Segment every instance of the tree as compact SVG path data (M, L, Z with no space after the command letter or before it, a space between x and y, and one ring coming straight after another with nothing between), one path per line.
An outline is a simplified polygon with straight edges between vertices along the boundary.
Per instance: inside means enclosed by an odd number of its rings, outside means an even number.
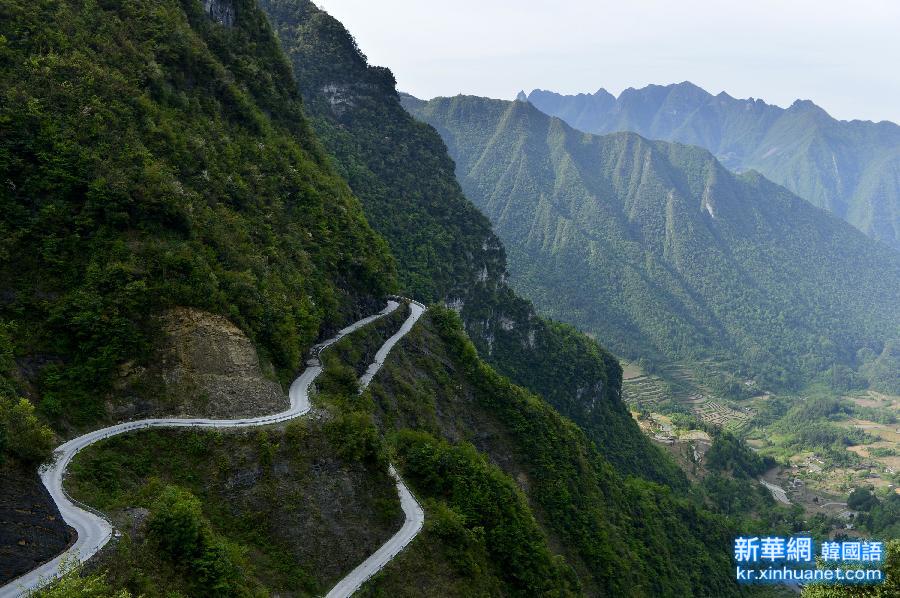
M174 559L191 559L197 556L203 548L203 537L206 531L202 515L201 501L188 491L174 486L167 486L153 505L151 517L148 522L148 529L163 551Z
M879 502L872 492L870 487L861 487L853 490L850 494L848 498L847 504L849 508L860 511L869 511Z
M29 598L132 598L132 594L125 590L115 591L109 584L104 573L98 573L82 576L82 567L75 558L61 563L60 570L62 574L60 579L48 587L28 593Z
M49 459L52 454L53 442L53 433L46 425L42 424L36 416L34 406L25 398L18 399L0 394L0 463L5 455L10 455L24 464L30 465L40 463Z
M892 598L900 595L900 540L892 540L887 547L887 554L882 568L885 577L884 582L876 585L835 585L811 584L804 587L801 598Z

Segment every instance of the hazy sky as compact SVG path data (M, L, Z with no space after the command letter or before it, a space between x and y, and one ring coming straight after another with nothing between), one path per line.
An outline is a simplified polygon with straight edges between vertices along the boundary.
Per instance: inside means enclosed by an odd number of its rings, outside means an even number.
M736 97L757 97L785 107L798 98L812 100L840 119L900 120L900 1L896 0L562 0L553 1L449 0L318 0L318 4L344 23L372 64L390 67L401 89L423 98L462 93L511 99L519 89L543 88L565 93L592 92L601 86L617 95L624 88L689 80L715 94L723 90Z

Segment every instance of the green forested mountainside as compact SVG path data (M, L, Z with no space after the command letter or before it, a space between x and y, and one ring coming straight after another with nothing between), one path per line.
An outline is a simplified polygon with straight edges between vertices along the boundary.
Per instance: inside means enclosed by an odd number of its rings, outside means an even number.
M337 453L344 440L331 433L325 422L303 419L292 421L283 429L213 431L203 430L159 430L116 437L90 447L76 458L70 471L66 489L76 498L107 513L124 536L92 562L92 569L105 570L110 583L140 596L323 596L333 584L386 541L401 524L403 518L394 484L385 467L376 467L362 459Z
M385 68L369 66L352 37L340 23L307 0L262 0L261 5L266 11L292 64L312 125L364 207L369 223L386 238L398 262L398 274L404 293L422 301L444 301L460 310L467 331L484 357L506 375L540 395L584 427L614 463L625 470L660 481L683 484L682 475L639 432L620 399L621 370L614 359L589 338L564 325L548 322L536 316L532 305L515 295L506 283L505 250L487 220L462 193L443 142L432 127L416 121L401 107L392 74Z
M568 582L562 570L548 565L540 539L530 531L530 517L519 514L519 499L499 500L517 486L554 551L558 551L580 579L580 590L588 595L641 596L727 596L740 594L730 571L729 537L732 532L729 522L669 488L634 477L621 477L582 431L529 391L512 383L484 362L464 333L458 316L449 309L434 307L398 345L364 397L393 448L402 472L427 509L426 530L373 584L372 595L411 596L423 588L446 587L448 595L467 595L460 589L481 575L498 576L508 595L540 595L551 584L563 590ZM539 566L523 566L532 558ZM546 575L533 575L546 566Z
M460 96L421 102L408 97L405 104L415 115L437 127L456 161L459 178L466 193L490 217L509 254L512 284L546 313L596 335L609 347L627 356L662 355L670 358L736 360L740 370L764 383L790 387L840 363L857 365L857 351L881 353L886 343L900 335L900 255L755 173L738 176L727 170L706 150L678 144L649 141L629 132L596 137L574 130L562 121L545 115L528 102L512 102Z
M755 99L736 99L723 92L715 96L688 82L668 86L650 85L641 89L626 89L617 98L601 88L594 94L562 95L542 90L533 90L526 98L544 113L561 118L576 129L599 134L620 131L632 131L649 138L680 142L704 147L714 153L727 167L738 170L755 169L805 199L840 216L867 234L900 250L900 126L890 122L838 121L812 102L799 100L786 109Z
M248 333L283 375L294 372L304 351L323 331L370 307L395 285L393 262L385 242L368 226L358 201L333 169L308 127L290 69L263 15L251 0L233 0L220 22L209 17L198 0L66 2L11 0L0 5L0 321L15 363L11 373L21 391L29 393L44 416L81 425L102 419L112 379L120 366L145 360L155 330L152 315L174 305L194 306L226 315Z
M404 291L425 302L457 297L464 302L474 291L486 294L503 274L503 248L491 230L489 221L463 196L453 176L452 165L439 137L427 126L412 119L398 103L393 74L386 68L370 66L342 24L307 0L261 0L261 7L266 11L294 69L307 112L319 138L334 157L336 165L363 202L369 221L388 241L399 262L399 278Z
M434 307L400 343L366 393L358 394L357 376L370 348L379 345L399 324L396 318L363 328L326 350L313 401L321 417L291 422L284 430L138 432L94 445L74 459L67 487L77 498L111 513L125 536L95 564L113 587L128 589L136 595L154 595L164 586L197 596L214 583L217 595L246 595L262 591L317 596L397 524L397 501L385 474L389 454L426 509L426 530L365 590L377 595L472 595L490 590L492 595L705 595L726 596L739 594L729 570L727 523L664 487L634 478L623 479L595 449L583 432L534 395L502 378L480 359L453 311Z
M874 388L890 394L900 395L900 340L894 340L885 344L881 353L865 350L860 353L859 358L862 363L860 370L861 376Z

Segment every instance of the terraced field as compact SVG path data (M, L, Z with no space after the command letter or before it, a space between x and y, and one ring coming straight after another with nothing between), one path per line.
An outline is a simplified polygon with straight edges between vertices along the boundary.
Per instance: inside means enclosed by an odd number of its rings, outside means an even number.
M651 409L653 405L668 397L667 386L658 378L654 376L642 375L633 378L623 380L623 398L629 405L640 406Z
M707 400L696 408L694 411L702 421L716 425L734 433L738 433L744 430L749 424L752 414L734 409L718 401L712 400Z
M732 432L739 433L746 429L753 415L752 411L733 407L727 404L725 400L715 396L707 389L698 383L691 370L682 364L673 364L660 367L656 374L646 374L634 363L625 364L623 386L623 398L629 406L652 412L659 403L668 399L685 407L702 421L721 427Z

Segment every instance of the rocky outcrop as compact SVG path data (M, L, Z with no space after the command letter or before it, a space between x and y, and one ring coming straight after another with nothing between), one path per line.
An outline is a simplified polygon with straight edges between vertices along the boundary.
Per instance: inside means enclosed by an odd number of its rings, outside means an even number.
M203 0L204 11L215 21L227 27L233 26L235 19L235 8L230 0Z
M224 317L190 308L178 308L167 311L161 318L163 337L148 367L125 366L117 390L130 399L111 407L116 420L152 414L182 416L199 415L215 418L261 415L278 411L287 407L286 392L276 380L272 367L261 362L254 345L244 332Z

